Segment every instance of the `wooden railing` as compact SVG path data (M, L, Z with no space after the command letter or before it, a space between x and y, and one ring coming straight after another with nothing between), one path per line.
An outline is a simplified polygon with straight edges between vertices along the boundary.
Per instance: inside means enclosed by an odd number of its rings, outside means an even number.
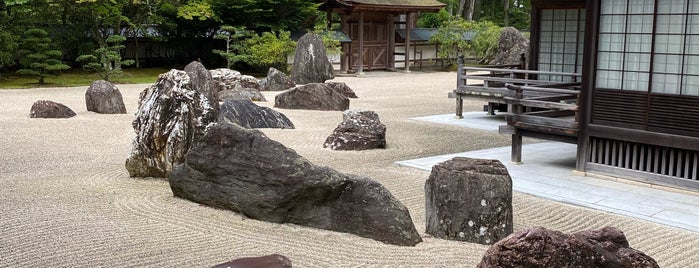
M507 115L507 125L500 126L499 134L512 134L512 141L511 162L521 164L522 137L526 136L572 143L576 143L579 130L579 110L578 99L580 91L575 84L569 83L550 84L545 87L506 85L507 89L513 92L513 97L504 97L505 102L512 107L511 114ZM525 92L532 92L545 93L556 97L536 98L538 97L525 98ZM573 89L563 87L572 87Z
M455 113L457 118L462 118L463 112L463 98L467 97L484 99L488 101L489 105L489 114L494 114L494 105L501 104L505 104L504 97L514 97L514 92L505 87L506 84L520 85L547 88L550 87L574 87L580 85L578 79L581 75L577 73L553 72L546 71L526 70L522 69L524 64L514 65L480 66L476 67L463 66L463 61L460 60L457 75L457 86L452 95L456 98L456 108ZM524 98L554 96L558 93L551 94L550 92L532 91L525 92ZM541 80L537 78L542 76L557 76L566 78L567 82ZM480 82L470 84L468 83L474 79Z
M463 106L463 98L477 98L486 100L488 104L488 113L493 114L496 106L506 105L510 113L506 116L507 120L507 125L500 126L499 133L512 135L512 151L511 160L515 163L521 163L522 136L572 143L576 143L579 130L578 101L580 90L579 73L552 72L546 71L526 70L522 69L524 65L510 65L465 67L460 60L457 77L457 88L453 93L456 98L456 118L462 118ZM554 81L539 79L545 76L556 76L565 81ZM469 82L477 79L479 82L469 84Z

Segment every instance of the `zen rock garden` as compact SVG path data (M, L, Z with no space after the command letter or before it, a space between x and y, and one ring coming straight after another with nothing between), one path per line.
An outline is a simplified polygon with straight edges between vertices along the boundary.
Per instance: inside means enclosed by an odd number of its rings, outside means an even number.
M386 128L376 112L367 110L349 110L350 98L358 98L347 84L327 80L334 77L324 64L328 59L297 55L300 61L313 60L322 61L305 65L302 72L295 68L290 77L271 67L266 78L260 80L229 69L207 70L200 62L192 62L182 70L172 70L161 75L156 82L141 92L133 125L136 135L133 139L131 152L124 164L130 176L167 178L174 196L217 208L231 210L253 219L282 224L287 223L351 234L398 246L414 246L423 241L407 208L382 185L370 178L339 172L331 168L314 164L284 145L267 137L259 128L295 129L294 124L285 115L274 109L254 104L267 101L261 91L281 91L274 99L274 108L337 111L343 111L343 119L322 145L333 150L365 150L386 148ZM435 238L490 245L478 267L659 267L651 257L630 247L622 231L613 227L582 231L570 235L540 227L532 227L513 234L512 181L505 166L497 160L462 158L458 157L434 166L425 184L426 233ZM95 81L87 90L85 96L87 110L103 114L126 113L122 97L117 87L106 81ZM275 254L265 256L243 258L220 264L214 267L291 267L291 259ZM77 115L71 109L59 103L42 100L33 105L29 114L33 118L67 118ZM322 46L312 45L317 39L311 35L303 41L309 49L296 50L323 55Z

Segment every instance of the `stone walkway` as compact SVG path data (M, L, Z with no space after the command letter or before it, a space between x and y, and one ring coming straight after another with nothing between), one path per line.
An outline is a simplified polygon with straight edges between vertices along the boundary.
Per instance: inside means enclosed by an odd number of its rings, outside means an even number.
M457 156L490 159L497 159L506 165L513 181L513 190L556 201L605 211L699 232L699 195L692 193L654 185L638 183L619 179L602 179L577 175L573 171L575 165L576 145L548 141L539 143L524 145L522 151L523 164L519 165L512 164L509 160L511 147L504 147L395 162L401 166L411 167L429 171L432 166ZM453 114L422 117L413 119L493 131L497 131L497 126L505 123L502 116L488 116L483 112L464 113L464 119L455 119Z

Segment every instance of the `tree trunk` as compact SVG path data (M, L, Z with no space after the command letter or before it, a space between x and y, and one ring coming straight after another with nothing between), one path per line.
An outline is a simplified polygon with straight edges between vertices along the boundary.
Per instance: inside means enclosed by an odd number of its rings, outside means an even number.
M503 21L504 27L508 27L509 26L509 22L510 0L503 0Z
M456 14L460 17L464 17L464 12L466 1L467 0L459 0L459 4L458 9Z
M471 21L474 19L474 15L475 9L476 0L469 0L469 7L468 11L466 15L466 19L467 21Z

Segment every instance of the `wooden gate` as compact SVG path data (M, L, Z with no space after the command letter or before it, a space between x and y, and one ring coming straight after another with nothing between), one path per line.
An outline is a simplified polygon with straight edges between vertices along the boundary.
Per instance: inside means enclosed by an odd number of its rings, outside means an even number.
M386 22L364 22L364 45L362 53L363 61L363 70L369 70L386 69L388 64L388 28ZM358 69L359 45L359 23L350 23L350 36L352 40L350 47L351 54L349 63L350 69Z

